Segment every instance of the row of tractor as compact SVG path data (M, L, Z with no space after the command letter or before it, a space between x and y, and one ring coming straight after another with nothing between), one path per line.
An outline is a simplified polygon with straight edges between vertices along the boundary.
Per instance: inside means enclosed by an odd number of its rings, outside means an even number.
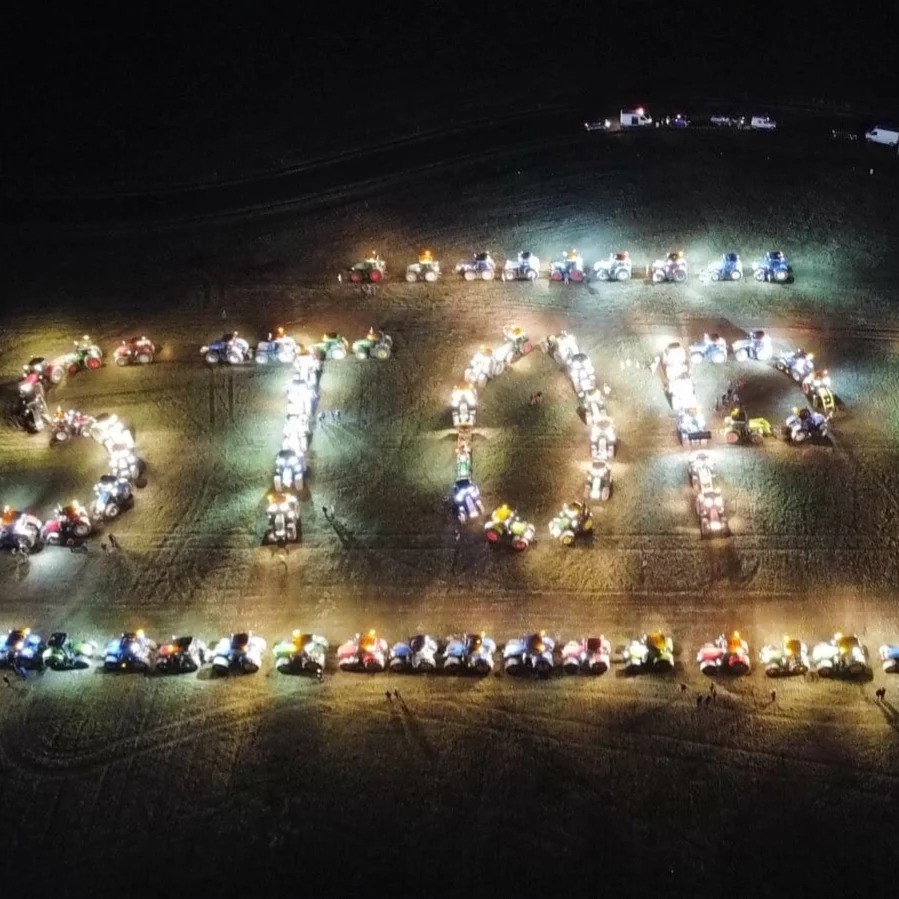
M4 507L0 521L0 547L27 553L36 552L45 545L75 546L90 536L100 524L111 522L134 503L134 486L143 487L146 483L146 463L136 455L133 432L113 415L106 415L93 419L73 410L66 414L70 421L85 422L78 432L82 436L89 436L104 447L108 455L108 471L101 476L93 488L94 498L86 508L78 499L56 507L53 515L45 521L30 513Z
M488 675L498 668L497 652L504 673L548 678L555 673L602 675L618 662L628 675L669 673L675 669L674 640L662 631L649 632L628 640L615 651L605 635L579 637L563 643L540 631L509 639L501 648L485 633L463 633L440 640L423 633L392 644L374 630L357 634L336 648L336 666L341 671ZM208 664L213 675L252 674L262 669L268 643L253 632L233 633L209 644L191 635L175 636L168 643L156 643L141 630L124 632L104 645L57 631L46 640L28 628L10 629L0 644L0 667L33 670L75 671L99 665L107 671L170 674L195 673ZM763 646L757 657L768 677L789 677L814 673L821 677L863 678L872 674L868 651L856 635L838 633L809 649L804 641L786 635L780 642ZM272 647L273 667L281 673L323 675L331 645L324 636L298 629ZM753 667L749 644L737 630L703 644L694 656L701 674L745 677ZM899 673L899 645L884 644L878 651L884 673Z
M628 251L611 252L607 259L598 260L588 271L578 250L574 249L562 253L548 264L548 277L551 281L569 283L584 283L588 281L625 282L634 278L634 266ZM519 281L536 282L543 272L539 257L528 250L520 251L515 259L507 259L500 268L487 250L474 253L471 258L457 262L452 272L466 281L493 281L498 278L505 282ZM684 283L688 277L688 265L684 252L677 249L645 266L647 280L653 283ZM792 265L781 250L772 250L752 263L751 272L756 281L783 284L792 282L794 278ZM354 284L381 284L388 278L386 262L374 250L364 259L357 262L338 276L338 280ZM731 251L707 265L699 277L703 281L740 281L744 274L743 264L738 253ZM406 266L405 281L435 283L442 275L441 265L429 249L419 253L418 261Z
M695 344L689 351L679 343L670 343L660 356L662 374L668 399L676 416L678 437L683 445L703 444L711 438L701 407L697 398L689 364L697 355ZM694 495L694 508L699 521L700 534L702 538L730 536L724 497L711 457L706 452L695 452L688 458L688 472ZM726 344L716 335L707 335L703 338L706 345L726 354Z
M272 480L273 491L268 495L266 508L267 520L264 542L282 545L298 541L300 532L299 494L304 490L309 466L308 458L319 397L319 385L324 360L345 360L349 346L345 338L336 333L326 333L320 342L307 348L287 337L295 349L291 359L294 373L286 391L287 404L281 446L275 458ZM388 359L392 352L393 341L391 336L372 327L366 336L352 344L352 353L359 359ZM288 336L279 328L275 336L269 335L274 341ZM272 357L284 362L288 355L275 353ZM261 359L257 348L256 359Z
M507 324L503 330L503 342L495 349L484 344L474 353L465 370L463 381L453 388L450 399L452 424L456 431L455 468L451 499L454 514L459 523L464 525L483 516L486 511L474 478L473 457L473 436L476 419L479 390L533 350L533 344L521 327ZM485 525L485 537L491 544L505 544L518 551L526 550L536 537L536 528L505 504L494 510Z
M580 350L576 337L565 330L558 334L548 336L541 344L541 349L550 356L566 373L578 399L579 411L590 430L589 435L590 463L585 490L585 501L609 501L612 491L612 473L611 464L617 450L617 431L606 406L606 398L610 389L605 385L598 387L595 368L589 357ZM584 504L569 504L579 509ZM592 528L592 520L584 520L587 524Z
M351 344L345 337L335 332L325 333L320 340L307 344L303 344L287 333L283 327L279 327L273 332L269 332L266 339L258 342L255 348L237 331L226 332L219 338L200 348L200 352L207 364L212 365L224 364L239 365L254 361L259 364L272 364L295 365L298 370L305 366L326 360L341 361L351 354L361 360L370 359L385 360L390 358L392 351L392 340L382 332L372 330L366 335Z
M17 385L17 397L12 410L13 419L22 427L31 433L43 431L45 426L57 424L51 417L46 399L50 390L60 384L67 374L72 375L84 370L95 371L103 366L103 351L85 334L81 339L73 342L73 351L48 359L42 356L33 357L23 366L22 373ZM133 364L145 365L153 361L157 352L156 346L145 336L123 340L113 353L113 358L117 366L125 366Z
M540 345L566 372L579 399L581 410L590 429L591 464L584 500L565 503L560 512L549 524L550 535L565 546L571 546L578 537L592 535L593 518L587 502L591 500L608 500L611 495L611 463L617 440L614 424L606 409L604 393L597 388L595 369L587 355L581 352L573 335L563 333L546 338ZM478 390L533 350L533 344L521 327L511 324L503 328L503 342L497 349L484 345L479 348L466 367L463 382L455 386L451 394L452 423L456 430L455 475L451 498L455 517L463 525L483 515L485 510L473 473L472 439L478 401ZM503 503L492 512L485 524L485 538L492 544L509 546L517 551L524 551L535 540L536 528L509 505Z

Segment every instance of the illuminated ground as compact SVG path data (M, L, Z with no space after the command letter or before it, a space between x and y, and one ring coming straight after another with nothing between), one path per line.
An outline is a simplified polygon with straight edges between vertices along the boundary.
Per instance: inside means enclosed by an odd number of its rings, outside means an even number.
M663 626L676 638L682 667L672 679L528 683L334 675L322 686L268 674L222 682L51 674L0 692L0 808L21 810L5 842L11 854L66 874L70 896L110 871L178 871L190 887L220 887L223 869L234 867L232 885L276 886L292 874L311 890L402 874L436 895L468 887L483 868L490 883L525 872L553 891L602 883L638 894L714 884L736 865L747 883L810 871L830 854L853 862L826 875L836 885L890 870L887 836L899 778L898 709L873 703L874 684L778 683L775 703L761 674L720 686L715 706L696 710L696 694L709 688L691 661L699 644L728 627L741 627L755 648L789 630L813 643L840 628L858 632L872 648L899 637L894 607L899 529L897 446L896 167L872 148L791 141L787 136L706 133L544 141L539 149L428 171L383 189L348 190L316 209L231 226L136 236L134 230L29 252L9 288L20 310L3 322L1 367L10 380L30 354L58 352L85 329L110 351L121 336L144 331L166 347L154 367L80 374L57 391L60 404L130 417L150 467L150 484L115 530L124 550L115 556L44 550L23 570L1 557L0 623L107 637L128 626L214 637L249 627L273 643L296 626L322 631L335 643L368 626L395 640L422 629L440 636L465 628L488 629L499 641L539 626L560 637L603 631L616 643L649 627ZM666 342L717 330L731 340L752 327L766 327L780 345L802 344L830 367L841 403L832 447L715 448L732 515L733 539L716 545L700 542L680 449L660 381L645 366ZM588 440L567 383L548 358L537 352L483 392L475 472L488 504L509 501L538 524L542 541L522 557L492 552L474 526L456 545L444 501L453 469L448 392L479 342L498 342L502 323L515 320L537 339L565 327L576 334L608 384L621 443L612 503L599 509L595 545L566 551L549 540L545 526L562 501L581 493ZM329 363L322 382L322 406L343 414L315 434L301 545L284 552L260 547L261 507L280 433L284 371L205 369L196 347L228 327L254 338L280 323L306 339L329 329L359 337L372 322L394 335L396 355L389 363ZM391 282L374 300L335 283L338 268L375 245L397 274L422 243L434 247L446 267L484 245L498 258L527 245L546 260L572 244L590 261L622 247L640 263L682 246L695 268L733 247L749 259L780 244L798 268L796 285L586 286ZM47 514L56 501L87 493L103 467L99 448L88 443L51 451L43 438L0 430L3 500ZM779 423L802 396L788 379L762 364L730 364L698 372L699 396L711 407L731 379L746 378L749 409ZM408 708L385 702L386 687L401 689ZM331 528L320 510L333 503L340 528ZM527 405L533 391L544 391L542 408Z

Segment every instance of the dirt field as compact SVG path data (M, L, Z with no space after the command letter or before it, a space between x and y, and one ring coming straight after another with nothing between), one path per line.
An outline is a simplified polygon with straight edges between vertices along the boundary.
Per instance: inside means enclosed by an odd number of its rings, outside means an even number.
M899 637L895 597L899 532L899 313L892 297L899 270L898 170L890 153L803 136L699 132L565 136L480 151L414 172L381 172L264 214L161 229L126 220L75 229L36 227L6 237L18 255L8 271L0 366L10 386L27 357L62 352L85 330L110 353L120 338L143 331L165 347L155 366L80 373L55 391L56 403L131 420L150 480L114 531L124 549L107 557L94 539L85 555L48 547L23 568L0 556L0 626L69 631L103 640L138 625L155 637L191 632L208 640L249 627L273 644L296 627L318 630L336 643L374 626L392 641L422 630L440 637L464 629L486 629L500 642L536 627L562 638L603 631L615 643L658 626L674 635L680 665L672 678L478 682L335 674L320 685L271 673L223 681L48 673L0 690L0 805L16 822L6 833L7 857L28 865L61 896L112 895L118 877L131 889L169 875L193 889L363 888L410 878L413 890L439 895L533 879L549 894L611 887L635 895L709 887L733 876L763 895L823 878L833 889L874 885L892 872L889 835L899 787L899 700L879 669L872 683L778 682L776 701L762 673L719 685L716 703L696 709L708 686L692 660L699 645L727 628L740 627L754 650L788 631L812 643L840 629L858 633L872 650ZM831 446L714 447L731 512L732 539L700 542L682 450L660 378L646 367L666 343L718 331L730 341L757 326L770 331L779 347L802 344L830 368L840 403ZM580 496L589 455L588 434L567 381L548 356L535 352L482 392L474 454L476 477L488 507L508 501L538 525L539 542L523 555L492 550L475 524L457 542L445 500L454 470L448 395L479 343L499 344L502 324L515 321L536 340L564 328L575 333L607 383L620 442L613 499L599 508L594 544L569 550L553 544L545 526L563 501ZM355 340L373 323L395 337L391 361L326 363L321 406L343 414L314 434L299 546L262 548L263 504L280 435L287 371L257 367L210 370L199 360L198 345L234 327L254 342L279 323L305 341L334 329ZM432 287L398 279L421 245L432 247L445 268L485 247L499 260L527 246L545 261L575 245L589 262L626 248L641 267L672 248L684 248L695 276L685 285L466 284L449 276ZM86 442L61 449L7 426L0 430L0 497L43 516L72 494L86 500L103 467L102 449ZM709 410L731 380L745 378L748 409L779 424L803 396L789 379L762 363L701 368L696 389ZM785 249L796 267L795 285L700 284L698 270L725 250L738 249L746 263L774 245ZM392 280L372 298L336 281L336 272L373 246L389 261ZM386 688L400 688L406 705L384 699ZM338 528L321 514L333 503Z

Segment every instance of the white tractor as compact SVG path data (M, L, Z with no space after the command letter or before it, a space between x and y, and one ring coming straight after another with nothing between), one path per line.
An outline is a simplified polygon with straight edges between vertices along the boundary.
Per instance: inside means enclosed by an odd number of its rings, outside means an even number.
M469 384L455 386L451 395L452 419L454 427L473 427L475 423L477 400L477 390Z
M568 361L567 372L576 394L587 393L596 389L596 375L594 367L588 356L584 353L577 353Z
M440 275L440 262L434 259L430 250L425 250L418 256L418 262L407 266L405 277L407 282L413 283L419 281L424 281L429 283L433 283L437 281Z
M472 357L464 374L464 381L482 390L487 381L503 373L507 364L488 346L482 345Z

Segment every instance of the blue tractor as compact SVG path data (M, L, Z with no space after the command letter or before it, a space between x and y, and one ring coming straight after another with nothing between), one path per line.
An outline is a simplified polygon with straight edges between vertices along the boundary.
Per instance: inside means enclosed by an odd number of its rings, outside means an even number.
M147 638L142 629L135 632L125 632L119 637L109 642L104 651L104 668L108 671L139 672L146 672L150 670L152 658L157 649L156 644Z
M707 269L707 274L711 281L720 281L725 280L738 281L742 279L743 275L743 266L739 255L735 252L729 252L724 254L719 261L710 263Z
M0 667L21 668L32 670L40 670L44 668L43 654L47 646L40 636L31 632L29 628L11 629L0 645Z
M224 335L220 338L200 348L200 352L208 364L213 365L221 363L236 365L249 361L252 357L252 351L247 341L235 331Z
M793 281L793 270L783 252L778 250L774 250L766 253L764 257L753 264L754 279L761 282L773 282L781 284L785 284Z

